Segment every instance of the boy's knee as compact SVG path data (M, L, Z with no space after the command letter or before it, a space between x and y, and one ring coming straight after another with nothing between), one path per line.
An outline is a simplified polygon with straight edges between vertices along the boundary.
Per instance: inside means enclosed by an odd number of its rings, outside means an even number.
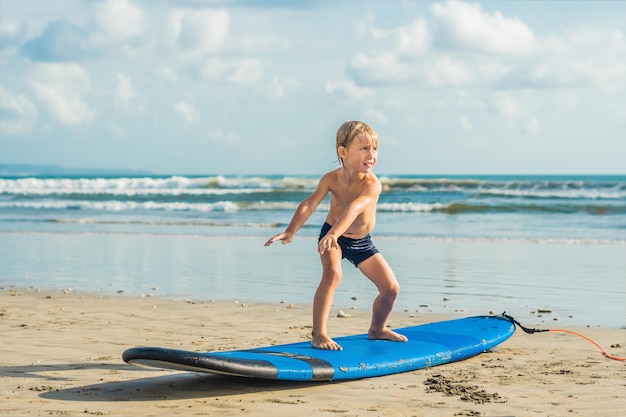
M385 291L381 293L381 296L388 300L393 302L394 301L398 298L400 292L400 288L399 285L394 285L389 288Z
M335 268L325 268L323 272L322 281L328 285L335 286L339 284L342 278L342 273L341 269Z

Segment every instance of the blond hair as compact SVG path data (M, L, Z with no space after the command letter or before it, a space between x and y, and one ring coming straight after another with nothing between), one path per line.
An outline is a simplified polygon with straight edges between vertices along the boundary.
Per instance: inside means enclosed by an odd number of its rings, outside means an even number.
M336 149L338 156L338 160L343 166L343 161L338 152L340 147L348 148L356 136L362 133L370 136L375 146L378 146L378 139L376 131L370 126L367 123L359 121L347 121L340 126L336 134Z

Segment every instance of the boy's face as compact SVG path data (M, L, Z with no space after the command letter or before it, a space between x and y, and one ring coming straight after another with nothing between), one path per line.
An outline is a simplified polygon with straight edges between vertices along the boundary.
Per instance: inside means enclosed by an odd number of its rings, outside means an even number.
M364 133L362 133L355 137L348 147L339 147L339 156L342 158L344 166L348 166L356 171L365 173L371 171L377 162L378 144L371 136Z

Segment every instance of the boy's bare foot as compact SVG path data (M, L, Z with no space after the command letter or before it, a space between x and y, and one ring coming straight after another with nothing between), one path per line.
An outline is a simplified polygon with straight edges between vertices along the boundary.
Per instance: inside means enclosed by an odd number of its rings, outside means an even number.
M326 335L318 335L312 334L311 344L313 348L324 350L342 350L342 347L329 337Z
M401 342L407 342L408 338L405 336L395 332L387 328L380 331L369 330L368 335L370 339L383 340L387 340Z

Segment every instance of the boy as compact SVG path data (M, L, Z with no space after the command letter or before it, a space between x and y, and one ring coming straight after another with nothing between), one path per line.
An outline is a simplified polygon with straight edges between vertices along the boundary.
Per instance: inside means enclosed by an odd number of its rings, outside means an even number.
M334 291L342 279L341 260L346 258L377 286L379 293L374 301L371 324L368 332L369 338L406 342L406 337L390 330L386 326L399 292L399 284L391 268L373 244L369 234L375 226L376 205L382 189L381 183L372 170L377 161L378 141L376 132L367 124L357 121L349 121L340 126L336 135L336 150L341 167L327 173L321 178L315 191L298 206L285 232L275 235L266 242L265 247L278 240L285 244L290 243L299 229L303 226L326 196L330 192L330 208L320 234L318 247L323 269L321 281L315 294L313 305L313 326L311 343L314 348L330 350L342 350L341 346L329 337L327 330L327 321L333 301Z

